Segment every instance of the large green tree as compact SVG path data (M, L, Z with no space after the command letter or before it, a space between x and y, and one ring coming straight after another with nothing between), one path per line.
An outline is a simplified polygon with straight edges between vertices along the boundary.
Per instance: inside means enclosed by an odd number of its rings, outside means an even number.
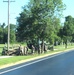
M60 23L59 19L59 15L60 16L62 11L64 7L62 0L30 0L29 4L28 5L23 7L23 11L20 13L20 17L17 18L18 24L17 29L17 33L18 39L19 41L28 40L33 40L33 39L37 40L41 40L42 42L43 43L45 42L43 41L50 39L48 38L52 39L53 42L54 38L55 37L57 37L54 35L57 35L57 32L59 28L58 28Z
M32 31L34 33L33 37L37 32L37 37L39 33L39 37L41 33L41 37L44 32L45 32L46 28L51 27L52 29L51 25L53 21L54 23L53 19L54 17L59 15L62 13L60 11L62 10L63 6L62 0L53 0L55 1L51 0L30 0L29 4L27 5L29 6L22 8L24 9L22 13L20 13L20 17L18 17L18 26L17 31L18 29L18 34L20 34L21 35L22 37L25 32L29 32L28 33L29 36L31 33ZM19 33L22 33L23 31L23 34L21 34ZM29 33L30 32L30 34Z
M66 45L66 49L67 47L68 40L70 42L72 39L73 34L74 36L74 20L72 16L67 16L66 18L65 16L65 21L63 29L63 35L64 41Z

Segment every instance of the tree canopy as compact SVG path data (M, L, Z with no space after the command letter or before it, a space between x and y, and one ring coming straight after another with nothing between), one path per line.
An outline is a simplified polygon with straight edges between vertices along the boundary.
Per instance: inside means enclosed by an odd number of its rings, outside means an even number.
M7 43L7 38L8 40L7 36L8 38L8 25L7 27L5 23L1 24L0 25L0 43L3 43L1 44ZM16 26L14 24L10 24L10 43L11 43L15 42L16 38L16 34L15 36L16 32L15 29L16 31Z
M19 35L18 39L19 41L28 40L38 39L39 41L39 39L42 40L48 40L53 38L57 36L57 32L60 30L58 30L60 26L60 19L59 19L61 15L63 10L64 10L64 5L62 1L63 0L30 0L29 4L28 5L23 7L23 11L21 12L19 17L17 19L18 23L17 32L18 37Z

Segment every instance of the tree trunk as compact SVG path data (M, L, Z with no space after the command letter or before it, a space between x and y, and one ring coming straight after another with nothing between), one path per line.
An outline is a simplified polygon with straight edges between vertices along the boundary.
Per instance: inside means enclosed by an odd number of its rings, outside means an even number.
M65 48L67 48L67 39L65 43Z
M53 39L52 50L53 52L54 50L54 41Z
M42 40L41 52L42 54L44 51L44 40Z

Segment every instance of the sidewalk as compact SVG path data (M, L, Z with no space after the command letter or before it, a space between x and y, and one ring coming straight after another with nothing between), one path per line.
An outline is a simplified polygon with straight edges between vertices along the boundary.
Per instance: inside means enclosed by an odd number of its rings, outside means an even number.
M9 58L14 56L0 56L0 59L5 58Z

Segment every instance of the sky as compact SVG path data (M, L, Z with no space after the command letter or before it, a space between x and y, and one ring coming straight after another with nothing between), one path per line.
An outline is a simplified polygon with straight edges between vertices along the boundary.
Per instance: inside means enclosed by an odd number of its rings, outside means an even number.
M29 0L15 0L15 2L11 2L10 5L10 23L15 24L16 24L17 20L16 22L16 18L20 15L18 14L21 13L22 9L23 6L27 4L28 4ZM0 23L2 24L3 23L7 24L8 19L6 18L8 18L7 14L8 10L7 12L8 8L7 5L8 7L7 3L8 4L7 2L2 2L5 1L9 1L7 0L0 0ZM66 10L64 10L62 14L64 15L62 19L62 22L64 22L64 17L69 16L67 15L72 15L70 16L74 17L74 0L63 0L63 2L66 6ZM9 0L12 1L14 0Z
M66 8L63 12L63 16L64 14L63 19L63 23L65 19L65 17L71 15L74 19L74 0L63 0L63 2L66 6Z
M16 19L19 15L20 12L21 14L22 8L23 6L29 3L27 2L30 0L9 0L12 1L16 1L14 2L10 2L10 15L9 13L10 17L9 15L10 19L9 21L11 22L9 23L16 24ZM0 0L0 23L2 24L3 23L7 24L8 20L8 2L2 2L5 1L9 1L7 0Z

